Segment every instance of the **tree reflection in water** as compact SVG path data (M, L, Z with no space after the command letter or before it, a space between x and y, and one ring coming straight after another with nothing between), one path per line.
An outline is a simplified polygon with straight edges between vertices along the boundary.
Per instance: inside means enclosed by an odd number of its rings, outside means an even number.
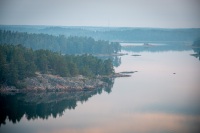
M70 109L68 110L75 109L78 101L82 102L81 103L85 102L91 97L97 94L101 94L103 90L107 92L107 93L111 93L111 89L113 85L114 81L114 79L106 79L106 81L109 85L105 88L98 88L91 91L68 92L43 92L33 93L11 94L3 95L2 93L0 96L0 127L2 123L3 124L6 124L6 119L13 122L14 123L19 122L24 115L25 115L28 120L40 118L44 119L48 119L49 116L53 116L55 118L58 116L62 116L65 109Z

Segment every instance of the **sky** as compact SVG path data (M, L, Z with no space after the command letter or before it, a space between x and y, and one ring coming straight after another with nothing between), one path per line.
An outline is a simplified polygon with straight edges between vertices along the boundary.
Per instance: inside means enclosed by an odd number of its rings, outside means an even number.
M116 27L144 27L167 28L200 28L200 0L0 0L0 25L35 25L70 26L93 26Z

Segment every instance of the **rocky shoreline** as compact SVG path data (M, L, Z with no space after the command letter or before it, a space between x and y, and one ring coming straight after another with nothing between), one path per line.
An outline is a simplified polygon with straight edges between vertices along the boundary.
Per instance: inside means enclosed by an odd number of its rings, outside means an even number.
M130 75L125 74L117 73L107 76L98 76L94 78L91 78L85 77L81 75L74 77L62 77L55 75L48 74L44 74L36 73L36 77L26 78L23 82L24 85L25 83L25 87L22 89L17 89L16 87L12 86L5 86L1 87L0 92L1 93L18 93L37 92L62 92L81 91L93 90L96 88L104 88L110 85L106 82L105 81L106 78L110 79L118 77L129 77Z

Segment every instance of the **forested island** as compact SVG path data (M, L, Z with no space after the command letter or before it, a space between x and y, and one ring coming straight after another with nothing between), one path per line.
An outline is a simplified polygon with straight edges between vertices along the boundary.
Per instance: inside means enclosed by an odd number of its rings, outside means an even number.
M25 48L24 46L20 45L9 45L5 44L0 46L0 82L1 90L9 86L13 86L18 89L46 90L50 91L61 90L77 90L90 89L101 86L105 85L105 83L101 77L111 75L114 73L113 65L111 60L102 60L98 58L88 54L80 55L63 55L57 52L53 52L48 50L33 50L29 48Z
M101 40L94 40L93 38L89 37L84 37L72 36L66 37L63 35L55 36L47 34L43 34L41 33L39 34L13 31L1 30L0 31L0 44L6 44L4 43L16 45L17 44L21 44L26 47L28 48L32 48L34 50L42 49L49 50L56 52L60 52L62 54L111 54L116 53L121 51L121 47L119 43L117 42L112 42Z

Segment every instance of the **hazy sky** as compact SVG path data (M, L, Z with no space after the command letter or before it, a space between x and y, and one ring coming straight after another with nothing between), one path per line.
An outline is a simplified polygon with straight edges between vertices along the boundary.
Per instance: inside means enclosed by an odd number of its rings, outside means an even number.
M200 28L200 0L0 0L0 24L17 25L52 25L75 26L106 26L129 27L151 27L174 28L187 28L196 27Z

